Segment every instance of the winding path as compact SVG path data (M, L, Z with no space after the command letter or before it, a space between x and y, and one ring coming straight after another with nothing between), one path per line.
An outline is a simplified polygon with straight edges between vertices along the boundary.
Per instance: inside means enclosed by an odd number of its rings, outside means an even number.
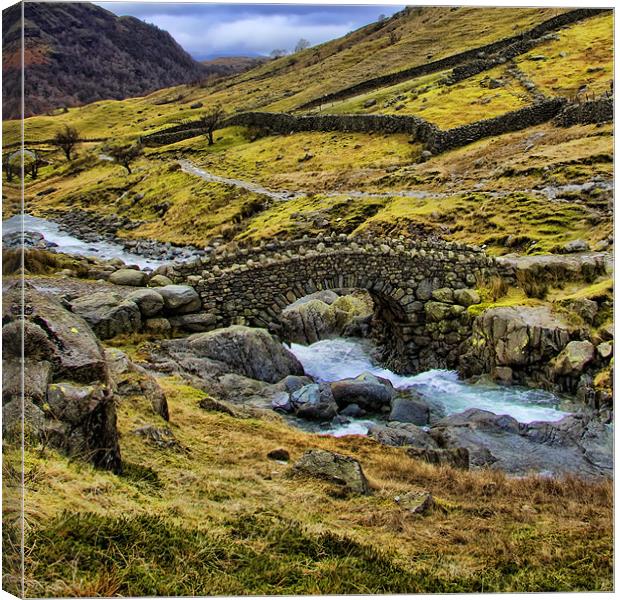
M231 185L258 194L266 196L277 201L286 201L306 196L312 192L302 191L293 192L287 190L277 191L269 190L256 183L216 175L198 167L188 160L184 159L178 161L183 172L202 178L203 180ZM501 191L493 191L472 188L470 191L480 192L495 197L500 197L517 193L528 193L541 195L552 201L560 202L564 200L559 197L563 192L579 192L595 185L607 191L613 189L613 180L587 182L583 184L569 184L561 186L547 186L541 189L536 189ZM464 190L449 192L432 192L417 190L396 190L389 192L368 192L357 190L339 190L341 191L322 192L323 196L330 197L346 196L358 198L388 198L403 197L419 199L440 199L453 196L468 191Z

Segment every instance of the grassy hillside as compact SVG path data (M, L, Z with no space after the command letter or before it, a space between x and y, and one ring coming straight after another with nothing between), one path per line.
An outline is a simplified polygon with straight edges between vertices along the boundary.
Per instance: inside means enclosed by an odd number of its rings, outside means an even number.
M206 395L172 378L163 378L171 413L170 425L149 414L138 397L124 400L118 411L125 474L119 477L69 460L49 448L33 445L26 451L26 521L26 594L30 596L164 595L370 593L599 590L611 589L611 546L612 484L586 485L574 479L559 481L536 477L514 480L492 471L475 473L436 467L406 457L403 449L384 447L366 438L339 439L300 432L284 425L278 417L236 409L238 417L202 410L197 403ZM269 460L265 454L277 447L286 448L294 461L308 448L325 448L359 458L375 492L370 497L341 496L328 483L287 478L287 465ZM429 491L437 507L426 516L409 515L393 498L411 491ZM163 449L133 432L146 423L169 430L175 445ZM12 472L5 470L3 481L6 490L16 483ZM10 515L5 515L5 537L13 530ZM73 557L71 561L57 562L57 556Z
M201 137L147 150L129 177L120 166L101 159L105 144L124 141L197 117L219 102L230 113L246 109L289 110L314 97L374 76L433 60L521 32L563 11L557 9L425 8L409 9L326 44L264 64L251 71L206 88L181 86L122 101L99 101L53 116L33 117L25 120L25 137L38 147L45 161L36 180L26 177L27 210L42 215L54 210L86 209L101 213L117 212L143 224L120 235L205 244L218 237L227 241L253 241L274 235L293 236L332 229L348 233L370 229L393 233L424 232L472 243L485 243L496 253L508 252L502 240L511 235L529 239L521 251L544 252L583 236L593 245L610 235L609 195L596 184L590 192L563 192L558 186L612 178L612 127L589 125L560 129L551 123L480 141L420 162L422 146L404 134L304 133L277 136L239 127L218 130L212 147ZM448 71L427 75L323 107L332 113L416 114L445 129L531 105L536 96L514 75L521 72L542 94L572 97L579 88L593 95L608 90L611 82L613 17L609 13L568 26L523 56L450 86L444 81ZM235 186L211 183L177 170L176 159L185 158L209 172L297 195L283 205ZM47 143L64 124L76 127L83 138L95 140L78 146L79 157L67 165L60 152ZM18 189L5 181L5 215L18 209ZM19 122L4 121L5 146L19 139ZM161 217L161 203L169 205L166 214Z

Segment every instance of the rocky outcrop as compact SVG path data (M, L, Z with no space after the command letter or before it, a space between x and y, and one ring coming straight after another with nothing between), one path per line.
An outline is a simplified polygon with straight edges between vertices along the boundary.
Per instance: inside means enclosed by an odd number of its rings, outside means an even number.
M599 392L592 383L596 375L609 367L611 355L604 351L600 353L588 338L591 334L588 329L571 324L561 314L554 312L549 305L500 307L488 309L474 320L471 338L464 344L459 370L465 378L487 374L503 383L513 383L542 388L561 393L575 394L590 406L597 409L604 408L610 401L609 395L603 390Z
M613 468L612 432L610 427L584 415L570 415L555 423L544 422L520 423L512 417L478 409L470 409L464 412L447 417L430 429L430 434L441 448L465 448L469 451L470 466L475 467L493 467L514 475L525 475L532 472L544 472L559 476L568 473L576 473L588 477L611 476Z
M368 495L372 492L358 460L333 452L322 450L309 450L290 468L289 476L300 476L314 478L326 481L355 494Z
M574 328L562 318L554 313L546 306L529 307L525 306L491 308L475 319L472 335L467 344L467 351L461 359L460 370L465 377L487 373L496 374L500 371L502 380L517 383L535 385L542 383L541 378L546 379L540 368L558 355L576 333Z
M27 283L18 282L10 287L4 296L3 317L3 432L9 437L21 430L22 406L21 391L24 393L24 415L27 435L32 436L71 455L90 461L96 466L118 472L122 469L116 424L116 413L107 363L102 348L85 320L67 310L55 300L39 292ZM21 378L22 342L24 353L24 389L20 384ZM21 289L24 285L24 306L21 302Z

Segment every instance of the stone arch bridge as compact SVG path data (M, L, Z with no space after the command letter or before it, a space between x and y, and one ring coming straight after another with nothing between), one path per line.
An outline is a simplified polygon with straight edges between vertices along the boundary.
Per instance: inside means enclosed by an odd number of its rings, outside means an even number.
M372 332L382 347L383 362L395 371L411 373L430 368L453 368L458 360L459 346L470 334L471 318L466 308L476 297L470 291L479 279L498 275L501 267L479 248L453 243L398 239L355 238L334 235L330 237L306 238L290 241L264 243L256 247L229 252L216 250L200 258L169 267L167 273L175 282L192 285L201 296L204 310L213 315L217 327L243 323L266 328L275 333L280 331L279 315L289 304L311 293L324 289L359 288L368 290L375 304Z

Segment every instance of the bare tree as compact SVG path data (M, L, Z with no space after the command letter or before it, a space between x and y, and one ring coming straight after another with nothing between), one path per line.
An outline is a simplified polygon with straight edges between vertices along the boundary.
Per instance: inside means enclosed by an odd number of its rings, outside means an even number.
M71 154L76 146L79 142L79 134L76 128L66 125L63 130L59 131L54 138L53 144L63 150L66 157L67 161L71 161Z
M301 38L295 47L294 52L297 53L302 51L310 47L310 43L307 39Z
M45 162L39 152L34 149L28 157L28 160L24 160L24 167L25 171L28 171L30 175L33 180L37 178L39 169Z
M287 51L284 49L275 49L271 51L270 56L271 58L275 59L280 58L286 55Z
M204 114L200 119L200 128L207 137L209 146L214 144L213 132L219 127L223 120L225 115L225 112L221 105L217 104L209 112Z
M121 165L126 169L128 174L132 173L130 165L137 158L143 154L143 147L140 141L127 145L116 145L109 148L108 151L109 155L113 158L116 163Z

